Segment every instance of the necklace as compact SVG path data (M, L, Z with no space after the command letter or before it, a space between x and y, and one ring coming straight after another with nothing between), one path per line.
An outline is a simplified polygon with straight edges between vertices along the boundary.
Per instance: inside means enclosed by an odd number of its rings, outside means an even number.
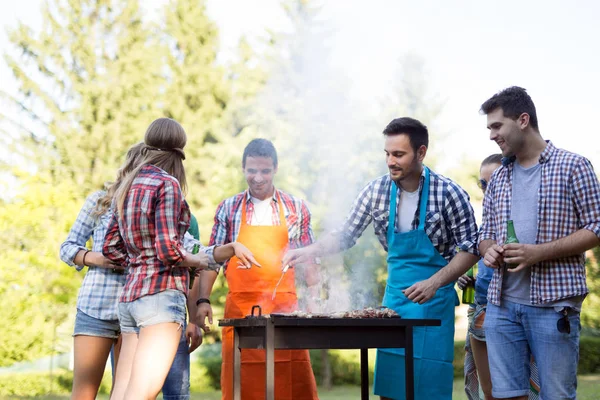
M255 225L272 225L271 219L272 209L271 203L272 199L270 198L262 201L253 197L252 201L254 207L252 221Z

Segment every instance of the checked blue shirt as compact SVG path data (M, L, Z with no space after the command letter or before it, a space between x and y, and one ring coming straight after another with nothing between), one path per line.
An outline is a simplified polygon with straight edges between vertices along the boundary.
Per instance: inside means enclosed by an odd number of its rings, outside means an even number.
M456 253L456 248L478 256L476 247L477 239L477 227L473 209L468 194L457 184L451 180L430 170L430 181L429 196L426 213L425 231L437 251L449 262ZM372 181L360 192L355 201L342 229L337 232L340 236L341 249L346 249L352 247L370 223L373 222L375 234L386 251L388 247L386 234L389 221L391 177L387 174ZM417 209L412 224L412 229L416 229L419 224L419 210ZM424 181L424 171L422 172L419 188L421 194ZM400 204L401 187L397 189L397 204Z

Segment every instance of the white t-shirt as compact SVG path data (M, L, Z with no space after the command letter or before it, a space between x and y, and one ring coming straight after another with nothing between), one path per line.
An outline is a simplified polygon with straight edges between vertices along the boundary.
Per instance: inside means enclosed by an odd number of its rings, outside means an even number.
M273 226L272 209L271 203L273 199L271 196L264 200L259 199L251 196L251 200L254 206L254 210L251 221L251 225L256 226Z
M398 218L397 224L400 233L409 232L412 228L412 224L418 206L419 200L419 191L410 192L402 190L397 212Z

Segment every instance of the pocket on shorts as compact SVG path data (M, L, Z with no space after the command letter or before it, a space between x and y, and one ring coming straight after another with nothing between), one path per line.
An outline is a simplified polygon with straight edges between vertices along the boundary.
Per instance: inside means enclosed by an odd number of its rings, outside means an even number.
M160 293L156 293L158 294L149 295L142 297L131 302L130 307L131 314L134 319L137 326L142 326L148 320L157 316L159 312L159 297Z

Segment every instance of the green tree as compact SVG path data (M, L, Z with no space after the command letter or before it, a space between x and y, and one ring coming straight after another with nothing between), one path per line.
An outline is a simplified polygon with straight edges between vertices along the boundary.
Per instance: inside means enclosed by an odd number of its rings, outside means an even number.
M4 58L19 84L18 94L2 94L26 114L21 123L13 123L8 131L1 132L12 152L20 155L20 164L28 166L26 170L4 163L0 172L16 181L0 212L0 229L3 260L0 270L5 278L0 286L2 306L9 314L0 346L0 363L5 365L11 362L42 356L52 351L49 330L62 322L73 307L80 280L75 273L58 259L58 249L86 196L113 177L126 149L132 144L142 139L146 126L156 115L157 106L154 94L159 91L161 72L156 41L151 34L152 30L142 22L138 1L56 0L47 2L43 10L43 25L38 31L21 23L8 35L16 51L6 53Z
M224 63L218 61L219 39L217 27L207 16L205 1L191 0L172 0L165 8L165 32L168 46L166 56L169 73L163 99L165 114L181 122L188 133L186 172L190 185L188 199L197 213L202 232L209 232L218 202L244 188L239 174L242 149L250 139L249 135L244 133L248 111L248 102L260 88L265 77L256 61L256 55L247 42L242 39L235 58Z

